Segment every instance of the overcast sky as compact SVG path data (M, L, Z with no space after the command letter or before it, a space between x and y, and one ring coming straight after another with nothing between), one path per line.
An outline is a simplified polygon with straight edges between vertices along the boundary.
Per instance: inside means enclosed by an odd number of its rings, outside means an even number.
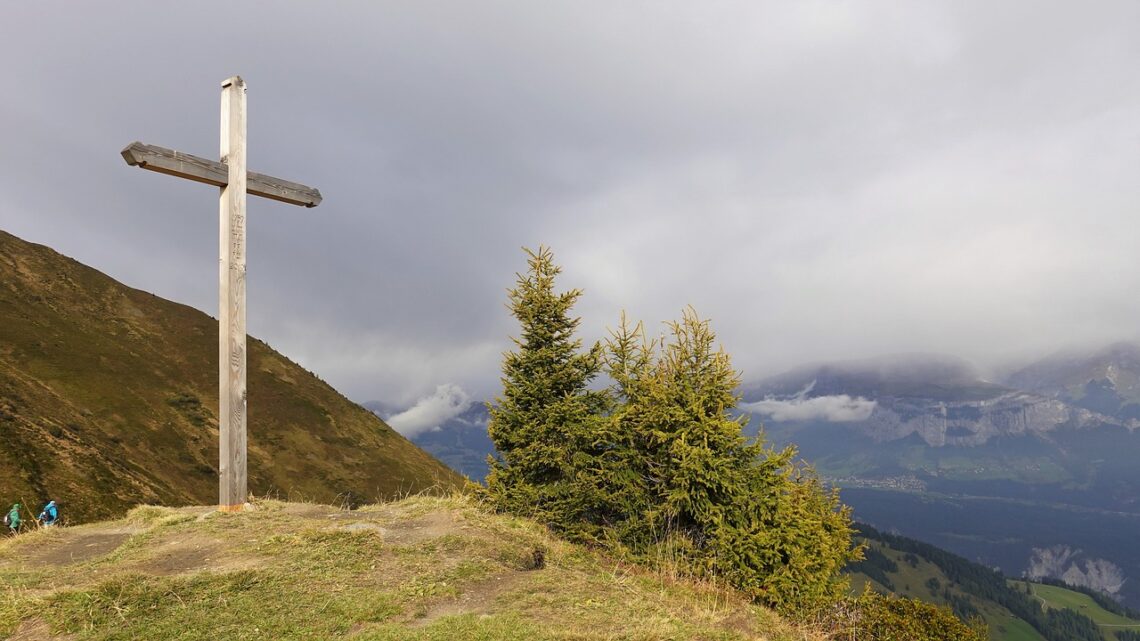
M691 303L713 326L747 380L811 361L905 352L949 352L985 365L1065 347L1140 337L1140 2L852 2L209 2L9 2L0 21L0 229L59 250L130 285L217 314L217 197L215 188L127 167L118 152L133 139L217 158L220 81L237 73L248 81L250 169L319 187L325 203L311 210L249 199L249 330L358 401L378 400L405 407L432 393L487 398L498 391L499 361L516 326L505 309L505 291L525 264L521 246L550 245L564 270L561 285L585 290L578 309L586 339L602 337L623 309L655 330Z

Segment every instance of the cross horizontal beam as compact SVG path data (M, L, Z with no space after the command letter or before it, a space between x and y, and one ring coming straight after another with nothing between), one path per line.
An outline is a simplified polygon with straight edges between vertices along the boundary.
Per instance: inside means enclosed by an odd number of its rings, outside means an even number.
M224 163L206 159L181 152L136 141L124 148L121 153L128 165L220 187L228 185L228 168ZM322 197L318 189L253 172L247 172L247 193L287 203L311 208L320 204Z

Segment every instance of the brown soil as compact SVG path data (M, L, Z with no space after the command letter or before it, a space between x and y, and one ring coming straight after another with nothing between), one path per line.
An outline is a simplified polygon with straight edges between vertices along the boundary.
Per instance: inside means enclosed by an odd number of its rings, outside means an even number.
M512 589L523 580L523 571L494 576L481 582L464 586L464 592L457 597L435 604L427 613L408 622L412 626L425 626L443 617L465 614L473 614L477 615L490 614L496 611L495 604L498 597Z
M255 559L235 555L227 550L225 542L220 539L196 533L171 533L147 542L147 548L155 552L143 559L122 564L119 568L143 574L166 576L191 573L204 570L225 571L251 567L256 563ZM28 566L46 565L60 567L94 560L114 552L134 534L145 530L127 527L97 529L90 526L76 528L62 528L52 533L54 539L40 543L32 554L16 555L11 561ZM0 561L0 569L6 564ZM93 571L92 578L99 573Z
M60 566L89 560L113 552L137 530L123 528L114 530L92 531L86 528L73 530L62 527L59 531L61 539L44 545L34 554L24 560L31 565L47 565Z
M136 569L146 573L165 576L193 572L208 568L217 569L218 565L211 563L211 559L217 557L222 548L219 544L209 542L179 541L169 541L159 547L161 551Z
M31 619L25 621L18 627L13 635L8 637L9 641L68 641L74 639L74 635L53 635L50 630L49 626L41 619Z
M397 545L412 545L449 534L454 533L461 523L452 512L439 511L430 513L421 518L406 520L399 520L389 524L389 527L385 529L384 540Z

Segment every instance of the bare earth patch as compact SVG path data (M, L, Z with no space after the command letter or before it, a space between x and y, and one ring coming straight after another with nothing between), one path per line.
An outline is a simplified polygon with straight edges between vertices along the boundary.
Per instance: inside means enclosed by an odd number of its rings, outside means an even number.
M172 540L163 542L158 548L158 552L151 557L135 566L136 570L145 573L165 576L199 571L208 567L216 569L218 565L210 560L221 555L222 547L218 541Z
M467 614L488 615L497 611L496 602L500 596L510 591L524 580L522 571L490 577L482 582L465 584L463 593L456 598L440 602L430 609L422 616L411 620L407 623L414 627L426 626L443 617Z
M70 529L62 528L58 531L62 539L46 544L33 554L23 559L28 565L45 565L60 566L82 562L111 553L138 530L131 528L123 528L94 531L87 529Z
M8 637L9 641L68 641L74 639L74 635L53 635L47 623L40 618L23 621L12 636Z
M456 532L461 521L451 511L436 511L428 514L420 518L398 521L389 524L385 531L384 541L400 545L412 545Z

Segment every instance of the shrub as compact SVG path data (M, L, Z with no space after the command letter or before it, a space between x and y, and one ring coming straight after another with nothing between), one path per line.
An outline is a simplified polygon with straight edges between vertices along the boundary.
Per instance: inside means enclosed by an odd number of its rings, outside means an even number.
M911 599L880 595L870 591L858 598L845 601L844 608L836 609L845 615L832 620L830 627L833 639L853 638L862 641L988 641L989 635L985 623L979 618L974 618L967 622L960 621L949 609Z

